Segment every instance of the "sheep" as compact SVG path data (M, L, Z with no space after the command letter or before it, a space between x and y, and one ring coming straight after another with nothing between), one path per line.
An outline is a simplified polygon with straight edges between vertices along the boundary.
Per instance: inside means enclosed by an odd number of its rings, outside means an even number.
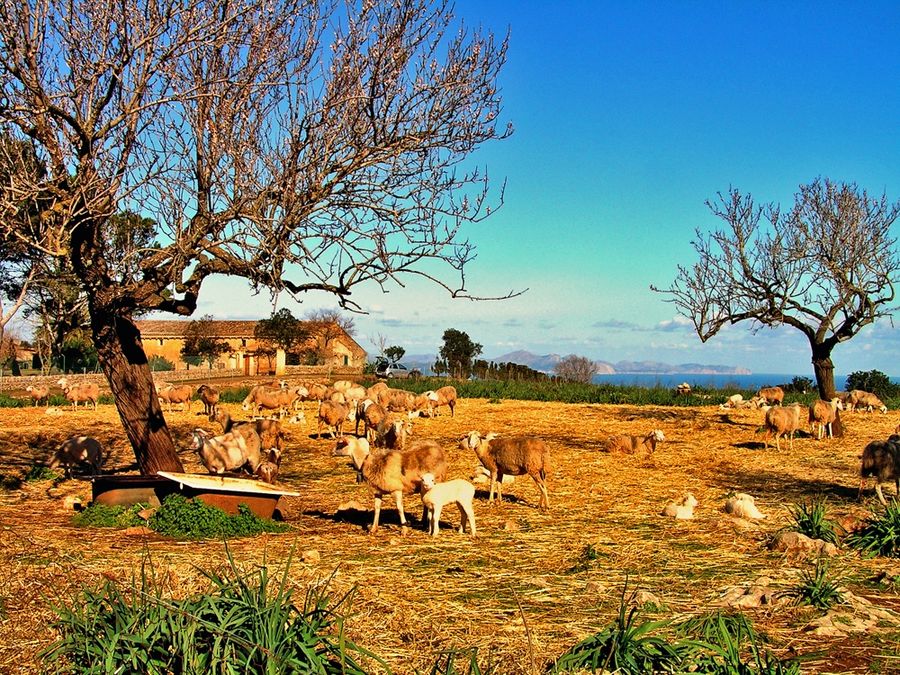
M655 451L657 443L665 441L664 433L660 430L654 429L644 437L628 435L622 435L612 436L606 439L602 450L609 453L621 452L627 454L632 454L645 449L649 455Z
M477 536L473 505L475 487L470 483L462 479L458 479L437 483L433 474L425 472L422 476L422 502L428 513L429 531L432 537L437 537L439 533L439 525L442 507L455 502L459 510L461 520L459 532L464 533L467 522L473 537Z
M67 379L64 377L57 381L67 399L72 403L73 409L77 409L79 402L84 402L86 407L88 402L92 402L94 410L96 410L99 397L99 388L97 384L93 382L83 382L75 384L70 384Z
M382 381L378 381L366 390L366 398L372 399L372 400L377 402L379 392L380 392L390 388L386 383Z
M261 462L260 441L255 431L251 430L232 431L218 436L213 436L206 430L198 428L194 430L191 448L197 451L201 462L206 467L210 474L222 474L226 471L231 471L247 468L251 474L255 474Z
M311 400L321 401L326 399L329 392L329 387L321 383L314 382L309 384L306 388L308 392L308 398Z
M184 412L190 412L192 405L192 400L193 390L191 386L186 384L178 386L168 384L157 392L160 401L168 404L168 410L171 411L174 404L183 404L183 408Z
M859 499L862 499L862 494L867 478L871 476L875 478L875 489L880 502L887 506L880 484L894 479L897 498L900 498L900 436L892 435L887 441L876 440L869 443L864 449L861 455Z
M693 519L694 515L694 509L699 503L692 493L688 492L683 498L677 501L672 501L667 504L661 512L660 515L671 517L678 519Z
M443 451L434 440L418 440L405 452L391 451L381 454L371 454L368 442L363 438L343 438L338 441L332 454L338 456L349 456L360 479L368 484L374 495L374 519L369 533L374 533L378 530L382 498L386 495L393 495L399 514L401 526L406 527L407 523L403 506L403 495L422 491L422 474L431 473L437 482L444 481L447 466Z
M808 419L810 426L812 432L816 433L817 440L822 440L827 428L827 434L829 438L833 438L832 429L832 425L837 417L837 410L843 410L843 405L838 397L834 397L831 401L819 400L813 402L809 407L809 414Z
M357 386L354 382L347 380L337 380L331 385L331 389L343 393L355 386Z
M264 418L251 421L234 422L225 410L219 410L215 416L215 421L221 424L224 433L235 431L244 435L248 442L253 442L252 433L244 434L245 431L252 432L258 436L262 454L271 462L280 467L281 458L285 448L285 434L279 420L268 419Z
M252 388L242 403L242 409L246 411L251 411L257 414L264 409L270 411L275 411L279 418L283 416L288 407L293 407L294 402L299 396L298 392L284 388L274 389L269 389L261 385Z
M73 436L66 440L56 451L48 466L52 470L62 465L67 478L71 476L72 467L78 465L86 465L90 468L92 476L98 474L103 461L103 448L100 442L90 436Z
M392 420L389 416L384 418L378 429L375 441L375 446L395 450L402 450L405 448L407 439L412 433L412 423L408 420Z
M270 484L274 484L277 479L279 468L277 464L270 461L265 461L260 463L255 472L255 474L260 481Z
M456 389L452 386L448 385L438 389L434 392L437 397L436 401L432 407L432 416L436 415L439 408L445 405L451 410L451 416L455 416L455 408L457 400L457 394Z
M218 404L220 396L219 392L209 384L201 384L197 390L197 394L204 406L205 413L211 421L214 419L218 408Z
M415 405L415 395L405 390L389 389L379 392L377 402L390 412L408 412L413 410Z
M761 513L755 504L755 500L751 495L743 493L738 493L726 500L724 507L725 512L736 517L747 519L764 519L768 516Z
M783 407L773 407L767 410L765 414L765 426L766 430L765 439L765 449L768 449L769 436L774 434L776 448L780 453L780 437L785 434L789 434L790 444L790 449L793 450L793 440L794 432L800 428L800 407L797 403L792 405Z
M355 403L366 398L367 396L367 390L360 385L355 384L343 391L346 401Z
M887 407L875 394L861 390L852 390L848 397L848 409L853 410L860 408L865 408L867 412L871 412L874 408L880 410L883 414L887 412Z
M731 396L724 403L719 406L720 409L739 408L744 406L745 402L742 395L738 393Z
M434 417L435 414L434 407L439 398L434 391L427 391L414 397L413 408L410 412L410 416L421 416Z
M762 388L758 391L757 396L765 400L768 405L776 405L774 404L783 405L784 391L780 386L774 386L772 387L766 387Z
M358 436L359 426L361 420L364 424L366 437L370 442L374 442L376 437L378 428L389 415L384 408L370 399L367 398L358 402L357 406L356 427L355 432Z
M540 491L539 508L550 510L550 506L546 480L551 470L551 462L550 453L544 441L529 437L499 437L490 433L483 436L475 430L460 438L460 448L473 450L480 461L491 473L491 485L489 495L489 502L493 502L494 491L496 486L498 502L502 503L501 485L504 474L519 475L528 474L536 483Z
M28 392L32 400L33 405L36 406L44 399L49 407L49 387L41 385L30 385L26 387L26 392Z
M347 421L355 422L355 411L345 404L335 402L328 400L323 400L320 404L317 417L318 422L317 427L317 433L318 437L322 437L322 429L323 425L327 426L331 432L333 439L343 435L343 424Z

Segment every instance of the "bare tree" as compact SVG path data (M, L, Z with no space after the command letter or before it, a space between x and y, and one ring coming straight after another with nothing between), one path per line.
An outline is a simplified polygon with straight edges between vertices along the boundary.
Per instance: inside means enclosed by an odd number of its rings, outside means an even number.
M361 282L393 287L407 274L427 277L457 297L469 297L464 274L475 248L459 234L461 226L491 213L487 174L471 167L471 154L484 143L511 133L499 123L501 101L496 80L506 57L506 41L455 23L448 3L419 0L375 0L340 4L326 0L174 0L98 2L91 0L0 0L0 125L19 141L30 141L46 172L18 176L5 194L40 203L42 216L29 228L14 230L2 222L0 230L42 255L65 260L88 297L92 333L122 421L143 473L182 468L157 399L135 317L146 310L192 315L204 280L217 273L243 277L253 285L291 294L317 290L336 295L342 307L354 307L350 292ZM129 210L154 221L156 241L118 260L102 233L111 216Z
M304 315L304 320L307 324L310 336L316 345L317 358L320 364L326 364L332 353L331 348L335 339L345 334L351 337L355 335L355 322L353 318L336 310L328 309L320 309L311 311Z
M593 377L597 372L597 366L594 361L582 356L570 355L560 360L555 366L554 370L557 376L563 379L583 383L590 383Z
M749 320L754 328L788 325L802 332L809 342L819 395L828 401L835 394L832 350L840 343L851 339L865 326L891 314L900 264L890 228L900 213L900 203L890 204L885 195L874 199L854 185L819 179L800 187L792 209L784 215L775 204L757 205L751 195L741 195L735 188L707 205L727 226L706 236L698 230L693 246L699 259L691 268L679 266L676 280L666 292L681 314L690 319L703 343L715 335L723 326Z

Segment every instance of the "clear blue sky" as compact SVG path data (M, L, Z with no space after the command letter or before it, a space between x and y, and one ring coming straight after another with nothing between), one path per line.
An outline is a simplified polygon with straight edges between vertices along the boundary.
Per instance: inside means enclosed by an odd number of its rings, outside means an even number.
M356 318L357 338L365 349L375 352L369 337L380 333L412 354L437 353L445 328L465 330L491 358L519 348L538 353L578 354L601 360L649 360L734 365L760 372L812 374L806 339L790 328L752 334L748 323L732 327L704 345L650 284L668 286L679 263L693 264L693 230L716 226L703 202L732 185L762 201L790 202L798 186L820 176L851 182L896 201L900 191L900 2L540 2L467 0L456 5L465 22L510 35L509 60L501 79L506 117L517 129L510 139L484 148L475 158L498 181L507 178L506 205L488 221L465 231L478 246L478 258L469 272L469 288L474 294L494 295L529 288L524 296L497 304L450 300L437 289L415 285L383 295L376 288L357 294L372 312ZM876 368L897 376L898 331L885 321L837 348L833 355L837 373ZM218 318L256 318L270 313L267 295L251 296L240 281L224 280L205 286L197 316L211 312ZM310 296L302 305L283 303L298 316L313 308L335 306L326 296Z

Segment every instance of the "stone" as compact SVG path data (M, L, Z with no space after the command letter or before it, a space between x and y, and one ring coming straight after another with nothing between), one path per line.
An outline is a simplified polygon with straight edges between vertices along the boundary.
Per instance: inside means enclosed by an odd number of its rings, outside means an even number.
M310 563L319 562L321 558L319 551L315 549L304 550L301 554L301 560L305 563Z
M788 555L807 557L813 555L831 557L837 554L838 550L835 545L820 539L813 539L799 532L783 531L775 535L767 547L771 550L784 552Z

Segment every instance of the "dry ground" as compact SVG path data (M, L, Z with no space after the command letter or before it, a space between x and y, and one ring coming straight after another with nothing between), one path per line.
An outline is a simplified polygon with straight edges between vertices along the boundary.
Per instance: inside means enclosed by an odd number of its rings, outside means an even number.
M292 426L281 480L302 495L280 505L291 532L231 542L229 548L244 569L266 563L281 568L293 549L296 553L289 577L301 589L336 573L331 585L335 597L356 588L349 628L352 638L384 658L398 674L428 669L441 649L475 646L505 674L541 672L555 655L612 621L626 574L633 585L657 595L658 604L646 607L651 618L681 617L711 609L728 589L768 577L776 587L788 587L809 564L766 550L766 538L789 522L787 506L816 495L827 495L831 515L864 514L875 505L871 493L857 503L858 454L869 439L886 437L900 421L900 413L846 415L846 437L818 442L803 433L789 450L762 449L761 412L602 405L577 405L511 401L461 400L455 415L417 421L415 435L437 439L446 450L452 477L471 477L477 464L473 454L458 449L457 437L470 430L533 434L548 441L555 461L549 514L536 509L538 491L530 479L520 479L507 488L508 502L490 507L482 487L476 506L478 539L451 530L459 522L456 509L444 510L445 529L435 542L417 528L403 535L393 507L383 510L383 529L371 536L364 529L372 516L372 499L343 459L329 456L334 442L314 437L315 427ZM75 492L89 498L90 482L70 479L57 485L40 480L0 492L0 673L36 672L35 653L53 640L51 606L111 577L127 583L148 558L176 596L206 587L195 565L209 570L226 564L222 542L184 543L155 536L73 528L62 497ZM134 471L135 465L113 406L50 417L41 409L0 409L0 474L13 477L46 460L53 446L72 433L93 434L113 450L105 471ZM781 604L748 612L780 652L822 652L803 672L887 672L898 665L898 628L885 621L877 632L827 639L812 634L809 624L820 612ZM844 550L832 566L846 576L846 586L881 607L900 610L897 586L879 586L869 580L882 570L896 574L896 560L867 560ZM642 434L655 427L663 430L667 439L653 456L611 456L598 451L603 439L614 433ZM743 530L720 512L727 493L750 492L769 519ZM666 502L691 490L701 502L695 520L677 522L657 515ZM186 448L191 428L211 425L195 412L166 414L179 445ZM586 571L571 571L588 544L600 555ZM339 506L356 499L365 511L341 511ZM418 518L419 499L407 498L407 510ZM201 470L194 455L183 455L188 470ZM320 560L302 563L300 553L316 550ZM229 405L230 412L240 419L240 407Z

